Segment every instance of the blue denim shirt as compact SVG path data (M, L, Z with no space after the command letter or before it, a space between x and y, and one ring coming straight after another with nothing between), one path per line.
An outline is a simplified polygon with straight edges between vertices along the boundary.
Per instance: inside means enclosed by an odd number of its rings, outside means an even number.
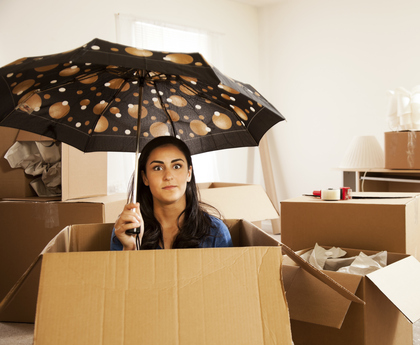
M229 230L223 221L213 216L209 215L212 223L211 228L210 236L206 237L203 241L200 246L201 248L220 247L232 247L232 242ZM119 240L115 235L115 229L113 229L111 240L110 250L114 251L123 250L123 246Z

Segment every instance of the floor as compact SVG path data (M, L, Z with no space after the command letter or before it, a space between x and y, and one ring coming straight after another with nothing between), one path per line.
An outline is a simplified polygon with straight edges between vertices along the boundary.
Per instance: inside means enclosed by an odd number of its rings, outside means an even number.
M0 345L33 345L33 340L34 324L16 323L8 323L0 322Z

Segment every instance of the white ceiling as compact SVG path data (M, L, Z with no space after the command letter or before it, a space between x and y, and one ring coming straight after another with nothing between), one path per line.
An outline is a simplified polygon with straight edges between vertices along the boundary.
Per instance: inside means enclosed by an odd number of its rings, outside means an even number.
M258 7L262 7L263 6L272 4L279 3L284 0L232 0L234 1L242 3L247 4Z

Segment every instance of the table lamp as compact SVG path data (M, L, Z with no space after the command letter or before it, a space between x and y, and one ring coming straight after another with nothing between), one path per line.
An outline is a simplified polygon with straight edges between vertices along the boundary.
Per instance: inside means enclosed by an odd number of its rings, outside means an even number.
M385 165L384 160L384 152L378 141L375 136L355 136L352 140L347 150L339 167L342 169L383 169Z

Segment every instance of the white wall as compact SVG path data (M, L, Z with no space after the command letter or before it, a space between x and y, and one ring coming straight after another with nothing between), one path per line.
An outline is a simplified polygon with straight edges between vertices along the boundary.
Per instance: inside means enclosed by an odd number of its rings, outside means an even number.
M259 10L260 20L262 81L261 92L286 116L287 122L276 125L269 133L269 138L279 200L301 195L319 189L342 186L342 172L335 170L354 135L374 135L383 147L383 133L387 131L386 116L388 108L388 91L402 86L410 90L420 83L420 19L420 2L416 0L356 0L348 1L326 0L283 0L278 4L265 7Z
M420 2L416 0L354 0L350 2L331 0L284 0L275 5L258 8L226 0L168 0L80 1L65 2L55 0L29 1L1 0L0 5L0 66L21 57L54 53L74 48L96 37L112 41L116 40L114 13L130 13L149 19L197 27L222 33L223 72L239 80L252 84L286 116L287 121L276 125L268 135L277 191L280 200L311 192L315 189L342 186L342 173L336 169L353 135L374 134L383 145L383 133L388 130L385 119L388 103L388 91L400 86L410 89L420 83L418 64L420 52L417 36L420 31ZM220 151L218 155L220 181L232 182L263 183L258 148Z
M70 2L58 0L0 0L0 67L22 57L51 54L76 48L96 37L116 42L116 26L114 17L116 13L131 14L146 19L204 29L222 34L221 47L224 63L220 69L229 76L253 85L258 89L259 74L258 31L258 13L255 7L226 0L213 0L209 1L199 0L122 0L118 1L106 0L74 0ZM263 183L257 148L220 151L217 155L220 181L231 182Z

